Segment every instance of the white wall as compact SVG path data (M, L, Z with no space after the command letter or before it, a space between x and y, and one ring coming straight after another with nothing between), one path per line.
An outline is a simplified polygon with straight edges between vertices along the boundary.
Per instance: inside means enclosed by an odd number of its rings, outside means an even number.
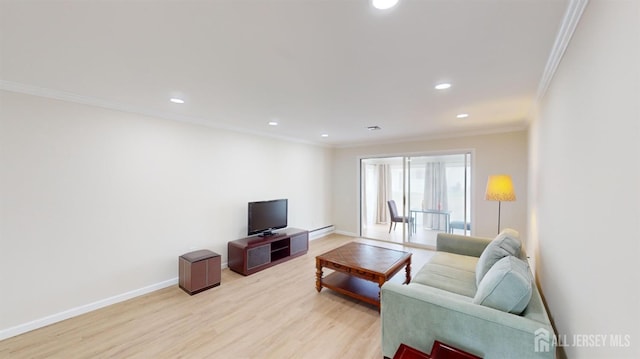
M640 2L591 0L585 11L531 128L531 155L530 236L536 253L537 275L558 334L566 340L561 357L580 358L640 358L640 266L640 96ZM603 346L577 341L587 335L607 335ZM613 348L610 335L620 335L630 340L631 347Z
M291 227L315 229L331 224L330 205L331 150L324 148L215 129L16 93L0 91L0 276L0 333L12 334L11 328L58 313L150 286L175 281L178 256L191 250L206 248L221 254L223 263L227 260L227 241L246 236L247 201L289 198L289 223Z
M527 232L527 162L528 140L526 131L508 133L428 140L393 144L344 148L334 149L333 202L333 220L336 230L355 234L359 233L359 159L384 155L435 153L457 150L474 150L472 173L472 210L473 234L493 238L497 232L498 203L484 200L487 177L492 174L504 173L512 175L517 198L516 202L502 202L501 228L510 227L519 230L525 239Z

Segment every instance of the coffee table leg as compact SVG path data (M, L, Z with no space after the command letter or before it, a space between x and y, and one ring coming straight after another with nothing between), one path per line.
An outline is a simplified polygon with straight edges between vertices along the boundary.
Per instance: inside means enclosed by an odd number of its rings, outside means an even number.
M322 287L322 276L323 274L322 269L322 265L321 261L316 258L316 289L319 293L321 291Z
M409 257L407 261L406 268L405 266L406 278L404 284L409 284L411 280L411 257Z
M381 288L384 284L386 282L385 278L379 278L378 282L379 286L378 295L378 302L377 307L378 305L378 311L380 311L381 295Z

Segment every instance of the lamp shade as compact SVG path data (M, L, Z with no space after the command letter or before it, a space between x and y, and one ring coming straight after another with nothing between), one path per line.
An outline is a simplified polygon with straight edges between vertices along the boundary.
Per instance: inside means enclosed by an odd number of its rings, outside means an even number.
M516 198L511 178L509 175L491 175L488 179L485 196L485 200L498 201L515 201Z

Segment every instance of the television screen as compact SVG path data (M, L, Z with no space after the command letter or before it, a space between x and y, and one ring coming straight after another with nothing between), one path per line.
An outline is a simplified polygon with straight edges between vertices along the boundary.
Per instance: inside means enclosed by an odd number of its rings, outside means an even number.
M287 227L288 203L288 199L277 199L279 200L260 201L248 203L248 235L258 234L265 235L271 235L273 230Z

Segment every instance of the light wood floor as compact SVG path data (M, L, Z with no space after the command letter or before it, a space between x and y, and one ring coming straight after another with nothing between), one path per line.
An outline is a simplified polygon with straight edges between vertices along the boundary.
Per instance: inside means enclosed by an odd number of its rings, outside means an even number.
M389 231L389 224L371 224L366 227L363 227L362 232L362 236L368 238L393 242L398 243L402 243L404 234L402 228L403 223L400 223L395 226L396 228ZM416 232L412 234L409 242L415 244L426 246L433 249L436 247L436 242L437 234L442 231L432 230L418 225ZM409 230L409 228L406 224L404 229Z
M379 314L376 308L340 295L325 288L318 294L315 288L315 256L355 239L335 234L310 242L310 251L305 255L247 277L225 269L222 273L222 284L218 287L190 296L176 286L161 290L98 310L15 337L0 341L0 357L5 358L382 358ZM403 248L414 253L412 257L413 274L433 253L423 249ZM355 240L390 248L403 249L400 245L361 239ZM391 280L402 282L405 274L402 270Z

